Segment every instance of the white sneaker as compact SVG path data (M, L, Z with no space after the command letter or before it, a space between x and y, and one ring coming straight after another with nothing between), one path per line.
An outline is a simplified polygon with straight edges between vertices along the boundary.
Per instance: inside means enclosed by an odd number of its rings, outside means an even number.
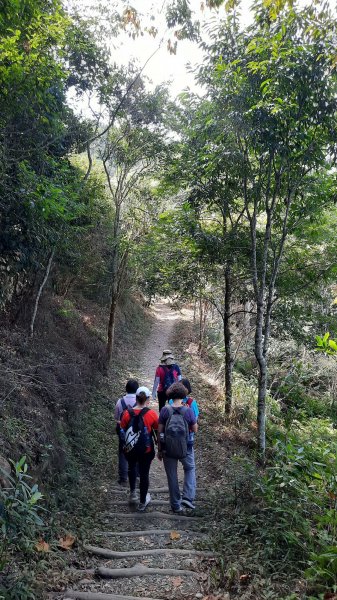
M129 501L130 504L136 504L138 502L138 498L136 490L130 492Z
M145 511L145 510L147 506L151 501L151 496L148 492L146 498L145 503L139 503L139 504L137 508L138 511L141 512Z

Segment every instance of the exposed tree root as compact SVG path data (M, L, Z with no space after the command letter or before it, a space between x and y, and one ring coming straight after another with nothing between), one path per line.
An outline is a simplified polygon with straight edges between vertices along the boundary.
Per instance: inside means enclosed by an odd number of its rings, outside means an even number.
M200 517L195 517L171 513L167 513L156 511L146 512L142 513L142 512L127 513L119 512L109 513L105 516L112 518L119 518L123 519L127 518L136 519L147 519L149 520L153 518L159 518L163 520L177 520L196 521L200 521Z
M201 551L191 549L163 548L152 549L148 548L133 551L121 552L89 545L84 545L85 550L95 555L110 558L127 558L155 555L172 554L170 555L189 556L212 557L216 556L213 552Z
M69 590L65 593L64 600L72 599L79 600L156 600L155 598L141 597L117 595L112 593L87 592L84 592L73 590Z
M108 537L116 536L117 537L137 537L141 536L164 535L168 535L172 533L172 529L152 529L148 530L144 530L122 531L100 531L95 534ZM187 530L175 529L173 530L181 535L187 535L191 532ZM200 532L193 531L193 537L200 536L204 535Z
M167 500L161 499L155 499L150 501L152 506L157 506L168 505L171 503ZM124 506L128 504L128 499L126 498L123 500L117 500L112 502L113 505L117 505L117 506L121 505L125 505Z
M96 570L96 575L105 578L109 578L113 579L120 578L128 578L132 577L156 575L165 576L191 576L195 577L198 575L195 571L179 569L165 568L154 568L146 567L140 564L134 566L129 568L120 568L112 569L104 567L98 567Z

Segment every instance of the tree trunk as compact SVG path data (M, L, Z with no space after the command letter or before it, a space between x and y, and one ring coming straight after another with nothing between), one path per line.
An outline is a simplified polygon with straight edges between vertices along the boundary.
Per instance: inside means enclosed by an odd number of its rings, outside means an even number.
M225 270L225 287L224 310L224 332L225 354L225 410L226 414L230 414L232 407L232 380L233 366L232 343L232 338L230 324L231 296L232 291L231 288L231 266L228 260Z
M31 320L30 327L30 337L33 337L34 333L34 328L37 312L40 299L42 292L48 279L53 259L55 252L55 248L53 248L50 254L48 262L45 270L45 274L37 293L34 305L34 308Z
M111 297L109 320L108 326L107 343L106 353L107 359L107 367L110 368L112 361L112 356L114 343L115 331L116 314L117 304L117 298L113 290Z
M202 351L203 343L203 306L202 297L200 294L199 301L199 338L198 351L200 352Z
M265 455L266 441L265 437L266 431L266 403L267 381L267 363L266 356L264 352L263 321L264 305L263 296L260 290L259 297L257 303L257 317L255 333L255 355L259 366L258 385L257 417L258 433L258 460L263 466L265 459Z

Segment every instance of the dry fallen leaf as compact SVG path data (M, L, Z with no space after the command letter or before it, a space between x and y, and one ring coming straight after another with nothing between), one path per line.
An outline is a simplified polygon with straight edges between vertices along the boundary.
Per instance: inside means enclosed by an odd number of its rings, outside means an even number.
M179 576L175 577L173 577L172 582L174 587L178 587L180 586L182 582L182 578Z
M41 538L37 543L35 546L35 549L39 552L50 552L50 547L48 543Z
M58 546L63 549L66 550L70 550L72 547L75 541L75 537L73 535L69 534L66 535L66 536L62 538L62 536L58 541Z
M173 540L179 540L181 537L180 533L177 533L179 532L173 530L173 531L170 532L170 539Z

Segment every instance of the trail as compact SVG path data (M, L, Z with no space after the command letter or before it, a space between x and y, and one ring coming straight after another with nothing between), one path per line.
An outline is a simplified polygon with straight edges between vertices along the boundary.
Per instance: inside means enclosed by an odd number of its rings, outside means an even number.
M150 475L150 490L153 502L149 505L145 513L137 513L134 508L128 505L128 490L113 483L108 493L110 498L108 510L104 515L97 515L97 524L85 548L88 554L88 570L78 572L77 582L73 588L56 597L66 600L71 598L81 600L158 600L203 598L202 585L207 575L208 568L204 561L214 560L213 555L205 550L200 551L200 543L203 539L202 497L206 490L198 490L197 510L183 516L176 516L170 511L166 475L162 464L156 457L152 464ZM182 320L192 317L186 310L182 313L171 310L165 302L159 302L152 308L155 319L150 335L144 346L140 370L137 374L140 382L152 388L154 373L163 349L171 348L170 341L173 329Z

